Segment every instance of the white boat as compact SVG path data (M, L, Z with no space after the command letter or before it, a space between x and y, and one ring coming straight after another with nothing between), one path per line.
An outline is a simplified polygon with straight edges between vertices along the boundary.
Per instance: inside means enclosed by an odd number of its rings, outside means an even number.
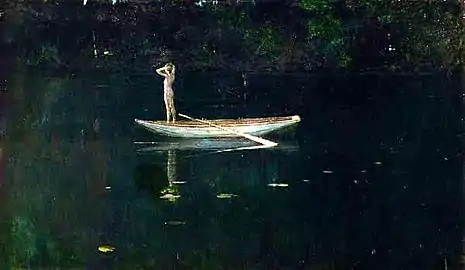
M233 137L241 137L240 133L258 136L265 135L274 132L281 131L287 128L294 126L302 120L297 114L293 116L268 117L258 118L230 119L202 120L204 122L182 120L168 123L165 121L152 121L135 119L136 123L146 129L156 134L164 136L182 138L210 138ZM237 134L230 132L230 130L235 130ZM223 127L227 129L218 128L220 127Z

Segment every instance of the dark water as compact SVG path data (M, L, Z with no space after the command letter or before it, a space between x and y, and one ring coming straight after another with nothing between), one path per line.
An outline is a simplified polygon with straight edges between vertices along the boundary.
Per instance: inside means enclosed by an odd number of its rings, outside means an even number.
M409 76L405 75L325 75L251 76L245 89L240 76L190 74L178 76L176 90L177 111L196 117L211 118L295 114L301 115L302 121L292 136L272 138L280 143L279 148L216 153L214 149L192 148L197 142L184 142L175 147L134 126L133 118L163 119L164 115L160 80L151 74L56 74L34 71L16 71L8 81L7 106L2 113L7 133L2 142L2 177L0 191L0 252L2 268L25 268L160 269L458 269L462 251L463 190L460 142L462 131L458 80L440 75ZM114 247L112 252L101 252L98 248L104 245ZM229 142L219 142L222 148L230 147ZM161 142L157 146L140 142ZM208 141L200 141L205 146L212 146Z

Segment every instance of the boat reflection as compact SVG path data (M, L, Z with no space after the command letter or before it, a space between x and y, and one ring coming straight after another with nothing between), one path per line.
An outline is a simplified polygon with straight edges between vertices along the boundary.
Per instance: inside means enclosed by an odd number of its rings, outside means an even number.
M181 151L216 150L219 152L223 152L239 150L252 150L262 147L255 142L246 139L238 138L223 138L221 139L190 139L166 141L142 142L135 142L138 147L137 152L140 153L145 153L174 150ZM267 148L271 150L290 151L297 151L299 147L296 141L285 141L280 143L275 147Z

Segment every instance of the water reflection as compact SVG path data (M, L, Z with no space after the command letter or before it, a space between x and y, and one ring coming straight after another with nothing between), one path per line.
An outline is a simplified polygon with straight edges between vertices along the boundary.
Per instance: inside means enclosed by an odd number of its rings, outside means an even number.
M186 152L187 151L193 151L193 153L201 155L204 154L213 154L225 152L252 150L258 150L254 147L261 146L257 143L244 138L220 138L216 139L184 139L164 140L149 142L135 142L138 147L138 152L142 154L151 154L163 151L168 151L173 150ZM278 141L278 146L266 150L273 151L298 151L299 146L297 140L286 140Z
M3 269L20 268L114 268L131 269L146 268L163 269L182 268L281 269L314 268L353 269L396 269L415 265L422 269L442 268L446 257L450 270L457 264L462 231L459 224L462 208L461 171L455 124L457 116L447 101L413 98L429 90L411 91L411 96L401 95L386 107L384 96L375 107L379 119L364 118L338 106L322 109L331 104L316 94L312 98L312 111L307 115L296 141L280 141L278 148L223 152L227 149L251 146L249 141L196 140L164 141L145 136L150 143L141 144L142 137L124 124L134 118L129 112L140 110L140 100L128 101L112 80L105 78L108 88L98 89L89 86L105 84L89 80L85 88L99 91L101 98L83 93L82 82L59 78L59 83L50 83L55 79L21 75L15 81L15 118L8 122L8 137L0 141L1 157L6 172L0 192L0 258L7 258ZM32 95L36 88L49 93L46 98ZM115 247L113 252L100 253L98 247ZM181 196L171 201L162 195Z
M238 138L228 139L191 139L164 141L148 142L136 142L138 155L148 157L145 162L150 162L150 159L159 160L159 165L154 160L151 164L145 163L137 166L135 170L135 180L141 188L147 188L154 195L171 202L175 202L182 196L179 192L179 186L187 183L184 178L179 178L177 171L178 158L185 164L192 164L203 160L207 160L211 159L216 160L215 171L211 171L204 165L197 165L203 171L207 171L209 179L220 179L227 175L235 175L243 169L252 170L253 166L244 167L239 164L236 168L225 152L231 152L236 151L240 152L237 156L243 160L245 149L253 150L257 143L247 140ZM274 170L268 173L268 186L287 186L287 184L276 184L278 180L275 161L268 161L266 165L262 164L259 168L265 171ZM266 150L276 152L294 152L298 150L298 144L294 141L283 141L276 147ZM235 197L235 194L227 193L218 191L217 198L223 199ZM166 177L161 175L161 159L166 156ZM229 164L222 164L218 163L224 158ZM166 184L164 188L160 186Z
M226 263L232 266L249 265L250 256L259 258L270 250L262 245L276 245L267 240L274 229L270 230L263 215L282 215L282 209L286 207L287 192L276 190L267 195L268 183L286 181L295 184L295 180L284 166L285 160L293 160L297 146L291 147L283 143L282 149L230 152L217 152L232 147L241 147L250 142L229 139L213 142L204 148L198 146L205 142L198 141L168 142L159 142L154 146L139 151L139 161L143 164L135 167L136 182L146 181L144 189L154 193L155 202L153 211L166 213L158 215L162 225L160 234L169 235L170 244L158 253L158 259L170 265L206 265L214 269ZM275 212L261 213L263 200L273 201ZM163 191L170 191L165 193L180 196L175 199L160 200L158 196L163 195ZM151 173L143 173L144 168L151 168ZM229 256L230 252L238 252L234 258ZM165 164L165 175L160 171ZM147 179L140 179L143 174Z

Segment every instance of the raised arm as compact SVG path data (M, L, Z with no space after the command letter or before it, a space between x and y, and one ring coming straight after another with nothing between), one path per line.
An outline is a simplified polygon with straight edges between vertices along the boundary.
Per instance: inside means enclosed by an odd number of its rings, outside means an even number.
M168 74L172 77L173 82L174 81L175 75L175 67L173 64L172 67L171 73Z
M164 67L156 69L156 72L160 75L164 77L167 77L168 76L168 72L166 68L166 66L164 66Z

